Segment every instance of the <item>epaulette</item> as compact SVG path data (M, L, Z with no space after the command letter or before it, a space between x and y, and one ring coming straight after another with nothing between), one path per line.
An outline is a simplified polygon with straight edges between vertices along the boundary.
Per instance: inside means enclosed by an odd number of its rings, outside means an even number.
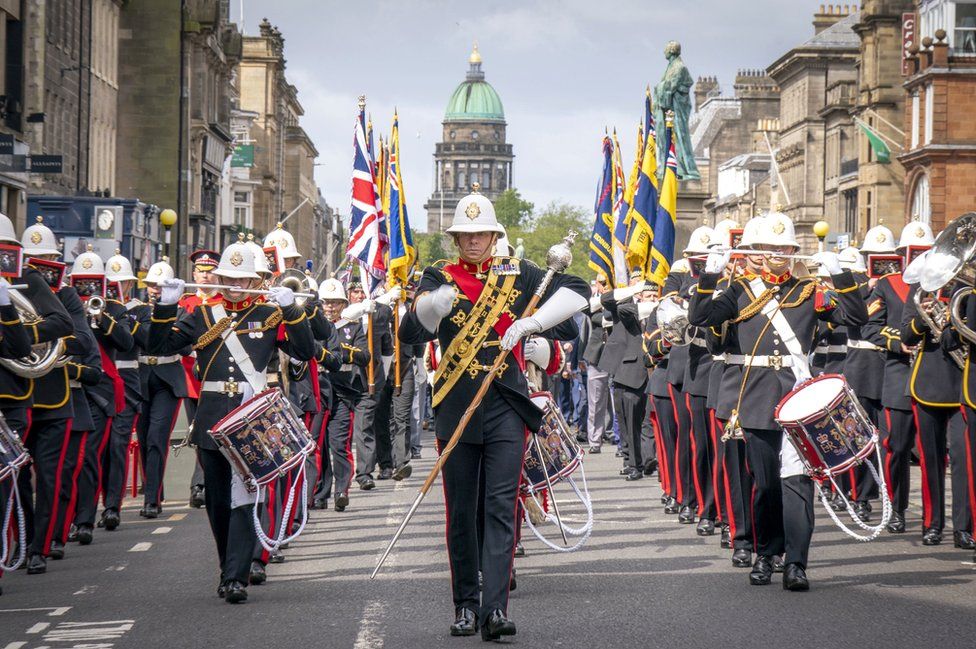
M439 259L432 263L429 267L439 270L443 269L447 265L451 263L448 259Z
M887 278L891 276L901 276L902 274L903 273L895 272L891 272L893 273L888 273L884 275L877 279L883 279Z
M276 306L274 312L264 321L263 326L264 329L269 329L275 327L280 324L283 318L283 314L281 308Z

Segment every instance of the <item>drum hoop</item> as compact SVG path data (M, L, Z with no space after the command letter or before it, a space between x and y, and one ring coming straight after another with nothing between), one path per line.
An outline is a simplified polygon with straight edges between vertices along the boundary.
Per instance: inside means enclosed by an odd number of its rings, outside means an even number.
M270 388L254 396L250 399L241 403L240 405L236 407L215 423L211 430L212 431L218 430L230 423L232 419L236 422L236 417L242 409L256 401L263 398L267 400L268 406L275 401L271 397L278 393L284 399L284 394L277 388Z
M782 408L790 398L794 396L809 386L827 379L841 379L846 387L850 388L845 378L842 374L833 373L831 374L824 374L804 380L782 397L774 410L773 417L781 426L785 423L800 422L808 421L815 417L817 413L813 413L802 419L780 420L780 413ZM846 392L842 390L827 406L835 405L836 398ZM817 412L826 412L825 408Z

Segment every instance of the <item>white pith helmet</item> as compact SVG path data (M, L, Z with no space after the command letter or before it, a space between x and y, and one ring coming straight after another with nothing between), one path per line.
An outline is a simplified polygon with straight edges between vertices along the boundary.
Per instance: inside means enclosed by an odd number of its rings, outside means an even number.
M105 275L105 268L103 260L97 254L92 251L92 247L90 244L87 250L75 257L70 275Z
M745 225L743 229L743 233L738 248L749 248L755 245L757 239L764 220L764 216L757 216L750 219Z
M256 272L263 277L271 277L273 274L268 264L263 248L255 242L253 234L248 234L247 240L242 242L253 252ZM241 238L243 235L239 235Z
M861 272L866 272L866 268L863 256L858 248L852 246L844 249L838 254L838 257L841 268L852 271Z
M714 231L711 227L702 225L695 229L691 234L688 243L682 252L687 256L697 254L707 254L710 247L716 245L719 241Z
M283 224L280 221L276 226L265 238L263 243L264 247L268 247L273 246L277 247L282 258L300 258L302 255L298 252L295 240L292 234L283 228Z
M213 272L216 275L229 278L239 278L260 279L256 268L254 252L244 243L236 242L227 246L222 253L218 266Z
M476 191L461 199L456 207L451 226L445 231L450 234L460 233L493 232L504 234L504 229L497 221L494 208L490 200Z
M120 250L116 248L116 254L112 256L105 262L106 278L110 281L132 281L137 279L133 273L131 263L125 256L121 255Z
M713 227L715 241L717 245L726 246L730 244L731 232L733 229L737 229L739 226L736 221L729 219L725 219L719 222Z
M143 281L147 285L155 286L165 280L175 278L175 271L168 262L168 257L163 256L161 261L155 263L150 266Z
M14 227L10 219L4 214L0 212L0 242L16 244L21 246L21 242L17 239Z
M758 229L753 245L790 246L796 249L800 247L795 237L795 228L791 219L786 215L780 212L770 212L764 216L763 220Z
M24 256L55 255L62 254L58 247L57 240L52 230L43 224L43 216L36 216L36 223L27 227L22 234L20 242L24 250Z
M931 227L927 224L920 221L912 221L904 226L899 239L898 248L906 248L910 246L914 246L918 247L925 246L932 246L934 243L934 236Z
M322 282L318 289L318 294L321 300L340 300L349 302L344 288L341 282L335 278L328 278Z
M878 253L890 253L895 251L895 239L893 234L890 229L880 224L868 230L866 234L860 251L865 254Z

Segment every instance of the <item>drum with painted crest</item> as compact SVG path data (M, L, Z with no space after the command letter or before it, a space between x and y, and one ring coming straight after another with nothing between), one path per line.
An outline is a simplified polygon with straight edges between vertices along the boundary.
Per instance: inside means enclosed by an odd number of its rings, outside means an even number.
M838 374L825 374L802 382L780 401L774 412L774 418L781 425L796 449L811 478L822 482L845 472L863 461L874 452L878 441L878 432L859 403L857 397L843 376Z
M297 466L301 465L314 448L314 443L302 420L295 414L287 398L280 389L274 388L260 393L229 413L208 432L233 468L249 487L254 488L268 484Z
M530 434L524 454L522 488L523 492L537 492L546 488L549 482L553 484L570 476L578 467L582 459L582 450L561 413L551 394L547 392L537 392L530 395L532 402L543 411L542 425L538 433Z
M30 455L17 434L0 414L0 483L15 475L17 471L30 461Z

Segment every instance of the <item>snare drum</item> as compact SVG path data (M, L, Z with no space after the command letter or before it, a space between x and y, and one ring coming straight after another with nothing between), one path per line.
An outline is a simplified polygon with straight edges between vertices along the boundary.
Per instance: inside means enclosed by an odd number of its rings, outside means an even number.
M285 395L279 389L275 388L260 393L231 412L222 419L208 432L232 466L246 484L262 486L271 482L291 469L301 464L314 448L314 443L303 423L294 413Z
M788 435L811 477L818 480L824 480L845 472L874 452L877 441L877 430L867 416L843 376L836 374L825 374L803 382L781 400L774 413L774 417Z
M543 411L542 425L538 433L531 435L526 447L523 464L522 490L526 492L536 492L547 488L546 471L551 484L570 476L580 464L582 457L581 449L549 392L537 392L530 395L533 403Z
M5 480L30 461L30 456L16 432L11 429L4 418L0 414L0 483Z

